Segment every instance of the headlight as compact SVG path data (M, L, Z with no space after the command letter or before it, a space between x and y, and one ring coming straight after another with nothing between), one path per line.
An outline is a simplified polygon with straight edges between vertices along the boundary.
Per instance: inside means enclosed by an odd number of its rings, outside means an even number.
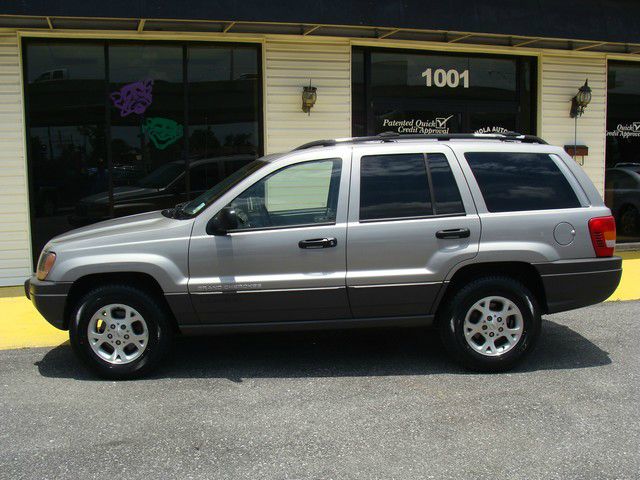
M53 252L43 252L40 257L37 268L37 272L36 275L38 280L45 280L54 264L56 259L56 254Z

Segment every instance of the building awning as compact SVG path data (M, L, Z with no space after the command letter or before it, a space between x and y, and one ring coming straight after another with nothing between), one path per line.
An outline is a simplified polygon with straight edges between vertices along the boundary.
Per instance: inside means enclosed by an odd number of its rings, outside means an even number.
M267 1L263 0L190 0L186 2L175 0L85 0L81 2L74 0L29 0L6 0L0 8L0 28L20 28L205 32L279 34L429 41L452 43L596 51L616 53L640 53L640 2L631 0L522 0L515 2L511 0L387 0L383 2L372 0L296 0Z

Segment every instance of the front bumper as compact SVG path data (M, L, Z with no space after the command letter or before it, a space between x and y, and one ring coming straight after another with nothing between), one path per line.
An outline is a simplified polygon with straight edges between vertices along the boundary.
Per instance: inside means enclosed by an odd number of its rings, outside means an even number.
M622 259L618 257L584 259L574 260L565 260L553 262L534 264L541 276L545 292L547 307L547 313L554 313L592 305L603 301L613 294L619 284L622 273Z
M38 280L34 275L24 283L26 297L30 300L43 317L52 325L57 328L63 330L69 329L64 316L67 297L69 291L71 287L71 283L43 281Z

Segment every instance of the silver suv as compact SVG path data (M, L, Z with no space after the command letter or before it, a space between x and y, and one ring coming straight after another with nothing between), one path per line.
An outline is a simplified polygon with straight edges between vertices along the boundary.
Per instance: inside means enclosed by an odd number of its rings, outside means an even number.
M510 368L534 347L540 332L542 314L559 312L601 302L615 290L621 277L621 259L614 256L616 222L589 178L561 148L550 146L536 137L517 135L383 135L373 137L311 142L288 153L266 156L247 165L190 202L166 210L113 219L58 236L47 244L39 259L36 275L25 283L26 294L51 325L69 330L71 343L80 358L106 378L128 378L148 372L167 351L175 334L355 327L435 325L451 355L470 370L498 371Z

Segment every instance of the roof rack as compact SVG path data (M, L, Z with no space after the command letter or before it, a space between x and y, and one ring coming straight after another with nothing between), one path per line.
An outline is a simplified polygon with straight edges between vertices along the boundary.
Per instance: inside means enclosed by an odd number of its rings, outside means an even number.
M459 133L447 134L400 134L396 132L384 132L374 136L355 137L342 139L333 139L319 140L303 144L293 150L302 150L318 146L323 147L347 144L354 144L379 141L380 142L393 142L399 140L407 140L422 139L439 141L460 140L496 140L508 142L512 141L526 143L547 144L547 142L537 136L521 134L516 132L510 132L491 134Z

